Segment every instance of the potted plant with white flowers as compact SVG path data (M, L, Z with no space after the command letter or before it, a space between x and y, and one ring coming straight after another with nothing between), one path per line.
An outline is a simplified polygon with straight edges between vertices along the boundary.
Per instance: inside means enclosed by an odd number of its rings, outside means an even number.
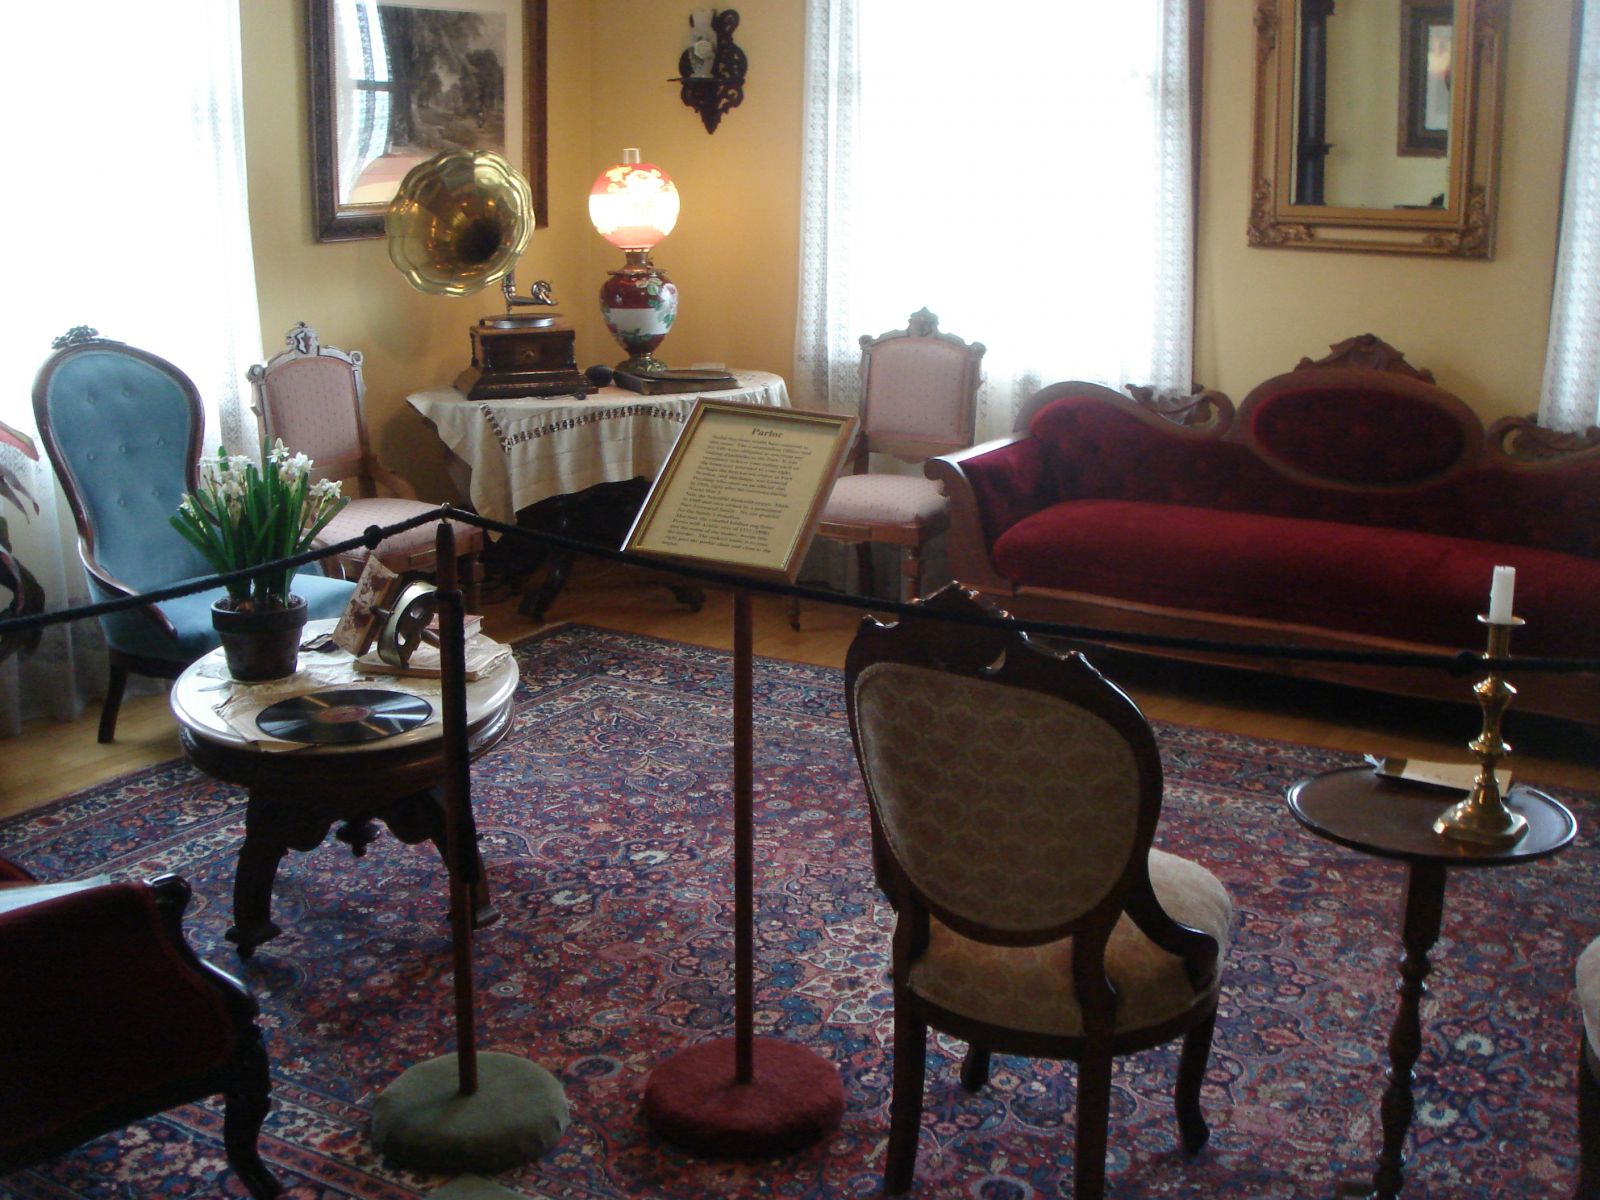
M312 461L304 454L292 454L279 439L269 449L263 440L259 464L247 455L229 455L220 447L215 457L201 461L198 490L184 496L171 524L202 553L216 572L225 573L296 555L306 550L335 514L347 503L336 480L312 481ZM306 600L289 589L295 568L280 568L227 583L228 595L213 602L212 615L233 677L244 681L278 678L294 673L301 632L307 618Z

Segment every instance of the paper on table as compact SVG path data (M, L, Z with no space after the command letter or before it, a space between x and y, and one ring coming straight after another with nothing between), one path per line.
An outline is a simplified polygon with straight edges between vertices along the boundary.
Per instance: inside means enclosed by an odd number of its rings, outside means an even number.
M283 699L336 687L346 687L372 678L372 673L362 670L348 654L337 650L326 654L301 651L300 668L292 677L258 684L242 684L227 678L225 665L217 664L217 671L221 676L214 705L218 715L239 736L250 742L257 749L268 752L306 751L312 744L272 738L262 732L255 721L260 712ZM436 699L441 693L437 680L384 676L384 686L430 699L433 711L421 727L441 722L441 709ZM201 672L209 674L209 663Z
M1474 763L1450 763L1392 757L1381 758L1367 756L1376 773L1382 776L1466 793L1472 790L1480 767ZM1498 768L1494 774L1502 796L1511 788L1512 772L1507 768Z
M430 644L420 644L414 648L407 664L402 667L395 667L381 660L375 650L363 655L356 661L358 669L377 675L438 679L442 674L440 649ZM510 654L509 648L484 636L473 636L465 641L465 677L469 682L479 679L504 657Z

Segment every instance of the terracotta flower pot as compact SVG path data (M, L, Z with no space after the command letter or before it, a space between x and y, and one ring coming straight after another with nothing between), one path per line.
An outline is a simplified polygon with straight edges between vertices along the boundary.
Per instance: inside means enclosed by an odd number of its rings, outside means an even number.
M291 594L287 608L235 611L229 598L218 599L212 606L213 625L220 637L230 674L236 680L250 682L282 678L293 674L297 667L299 643L308 617L308 605L302 596Z

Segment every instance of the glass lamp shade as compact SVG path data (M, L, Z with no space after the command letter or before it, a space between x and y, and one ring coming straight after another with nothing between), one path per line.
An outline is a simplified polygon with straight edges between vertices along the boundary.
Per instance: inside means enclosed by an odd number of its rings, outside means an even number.
M590 218L596 229L607 241L624 250L648 250L669 234L675 226L680 210L679 194L670 177L657 166L639 161L636 148L624 151L624 160L602 172L593 185L589 199Z
M667 369L653 353L673 325L678 306L678 289L650 260L650 250L673 230L679 213L679 194L671 179L659 167L640 161L638 149L625 149L623 161L602 172L592 187L589 202L590 219L601 236L626 252L626 266L610 272L600 291L600 306L609 330L629 356L616 367L620 371L638 375Z

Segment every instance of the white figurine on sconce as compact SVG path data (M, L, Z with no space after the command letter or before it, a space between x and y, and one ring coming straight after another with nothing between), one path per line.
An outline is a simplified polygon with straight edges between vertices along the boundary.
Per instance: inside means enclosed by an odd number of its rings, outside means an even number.
M691 31L688 50L689 76L698 79L711 78L716 45L712 22L715 10L707 8L694 10L689 16Z

